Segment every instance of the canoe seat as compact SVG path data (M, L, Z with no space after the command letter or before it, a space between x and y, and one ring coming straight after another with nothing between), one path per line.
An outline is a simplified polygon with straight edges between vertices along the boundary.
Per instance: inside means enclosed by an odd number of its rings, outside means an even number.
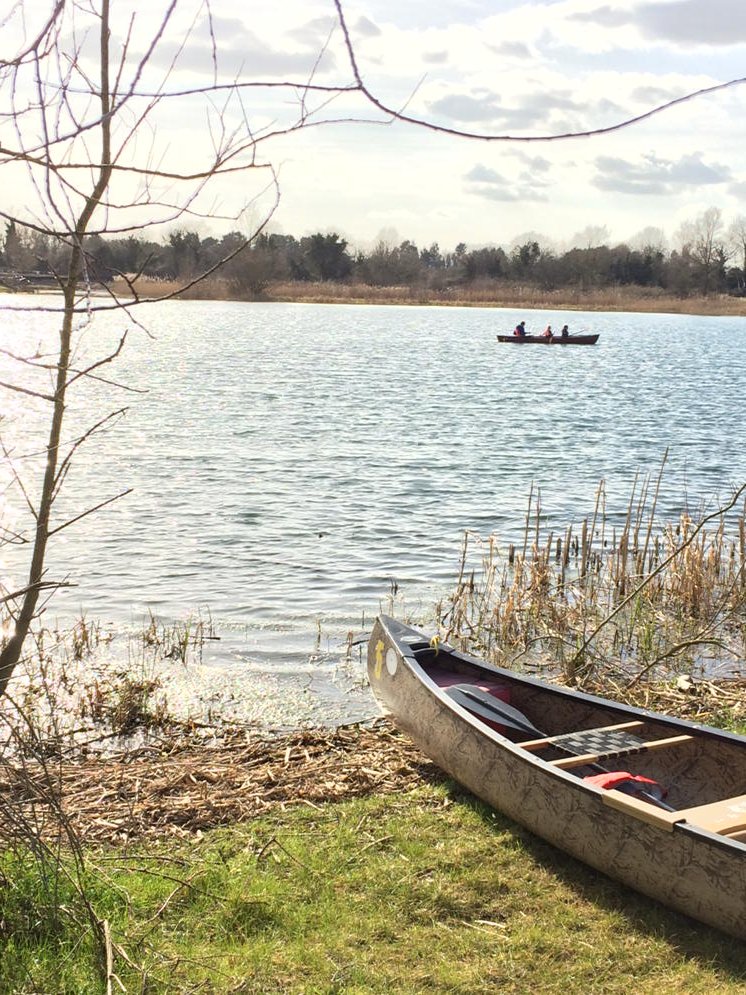
M586 753L593 749L604 748L611 740L603 735L609 733L615 733L640 728L644 725L643 721L637 720L613 725L521 742L521 747L531 751L536 751L555 745L570 752L576 752L575 745L579 746L582 753ZM642 740L630 735L627 739L641 744Z
M608 732L601 730L606 738L599 742L591 735L598 731L588 730L590 748L583 747L583 737L587 733L568 734L568 737L555 737L554 744L576 755L547 762L556 768L565 769L587 765L682 744L690 741L694 738L689 735L681 735L655 740L643 740L636 736L622 732Z
M715 802L678 811L677 815L681 820L685 820L689 823L714 833L729 835L735 838L746 831L746 795L741 795Z

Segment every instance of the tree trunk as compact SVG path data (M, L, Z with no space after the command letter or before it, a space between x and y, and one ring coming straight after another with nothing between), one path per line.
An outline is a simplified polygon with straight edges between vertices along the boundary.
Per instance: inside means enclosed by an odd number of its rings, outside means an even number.
M109 75L109 0L103 0L100 35L101 81L101 138L102 154L99 174L92 193L87 197L72 236L72 250L64 288L64 308L56 370L56 383L48 443L46 449L47 458L40 500L36 515L36 527L28 582L19 613L16 618L12 635L0 653L0 695L5 694L9 682L18 663L37 608L46 555L51 513L55 495L68 380L73 322L83 256L83 241L92 216L111 179L111 141Z

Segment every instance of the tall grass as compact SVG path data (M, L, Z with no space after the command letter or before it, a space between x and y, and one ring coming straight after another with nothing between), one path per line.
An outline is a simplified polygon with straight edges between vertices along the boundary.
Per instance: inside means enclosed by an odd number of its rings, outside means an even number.
M746 655L746 522L741 489L727 506L697 520L685 512L673 523L659 523L657 514L661 476L654 483L648 478L636 481L622 522L616 525L607 511L604 481L599 485L593 512L578 524L558 530L544 528L538 491L530 495L522 542L502 547L495 535L484 539L471 533L465 534L458 579L452 591L437 605L437 622L447 638L503 666L549 666L569 682L579 684L608 676L632 683L645 675L697 670L714 672L719 666L742 661Z
M629 286L582 289L578 287L544 288L525 283L484 278L468 284L377 286L361 283L325 281L290 281L270 283L261 293L251 298L279 302L386 304L418 304L507 307L596 311L618 311L726 315L746 315L746 299L716 294L705 298L673 296L660 288ZM237 291L229 280L217 275L196 284L182 295L179 282L141 278L136 285L142 296L176 295L182 299L225 300L247 300L246 292ZM112 287L126 296L130 288L123 282L114 281Z
M111 945L108 920L95 908L83 838L67 808L60 774L58 745L19 703L11 699L0 715L0 957L0 985L3 991L24 992L51 991L48 977L43 987L35 973L41 958L60 964L73 955L85 977L96 979L95 987L100 991L110 975ZM9 985L10 979L23 980L23 986Z

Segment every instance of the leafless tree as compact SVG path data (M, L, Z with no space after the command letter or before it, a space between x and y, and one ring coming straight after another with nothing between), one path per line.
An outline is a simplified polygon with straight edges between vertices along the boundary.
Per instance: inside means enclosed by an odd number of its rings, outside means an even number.
M678 230L677 237L683 252L693 261L701 284L700 289L706 297L712 289L717 272L723 268L728 256L724 240L724 228L720 208L710 207L695 219L682 224Z
M583 230L579 231L573 235L570 241L570 248L590 249L609 244L610 234L608 227L605 225L588 225Z
M665 233L661 228L653 226L646 226L626 241L631 249L644 252L664 254L667 250L667 241Z
M746 215L739 215L734 218L729 227L726 236L730 247L734 255L740 256L742 273L739 285L742 288L746 287Z
M119 299L104 285L97 285L89 244L104 234L124 235L184 219L224 217L234 222L247 211L260 218L221 263L241 252L266 224L279 200L275 169L261 153L269 139L317 124L329 102L347 87L316 85L313 60L304 81L263 82L221 78L218 40L210 4L171 0L153 10L110 5L110 0L54 0L51 9L33 25L33 10L17 4L0 27L6 56L0 63L0 165L8 181L22 183L24 207L0 213L10 232L27 231L54 249L47 259L61 292L60 302L33 311L58 313L58 340L52 353L3 350L3 366L10 369L0 386L31 404L47 405L49 414L40 485L24 482L24 455L5 447L5 462L34 522L29 535L4 534L5 541L26 542L31 550L27 578L20 591L0 590L0 604L12 617L11 631L0 650L0 695L5 692L46 589L56 586L44 573L50 537L122 495L112 496L78 512L55 518L56 501L78 449L122 411L114 412L69 437L63 430L70 389L81 381L110 383L103 370L118 357L135 322L133 306L175 294L142 296L136 274L119 274L128 287L127 299ZM124 328L113 347L83 361L77 346L97 312L119 312ZM198 28L208 37L207 57L212 65L211 82L200 88L183 82L180 65ZM247 183L253 177L260 205L245 195L236 209L222 210L207 198L216 181ZM250 101L280 92L291 109L289 116L257 128L250 119ZM167 147L169 124L178 116L188 115L192 138L188 152ZM199 271L182 280L181 291L208 275Z

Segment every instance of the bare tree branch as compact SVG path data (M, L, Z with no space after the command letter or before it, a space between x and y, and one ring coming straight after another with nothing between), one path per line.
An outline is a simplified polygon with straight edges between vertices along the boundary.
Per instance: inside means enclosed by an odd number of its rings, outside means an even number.
M69 582L41 581L32 586L38 591L46 589L52 589L56 590L64 588L74 587L75 585ZM31 587L27 586L0 597L0 604L5 604L14 601L28 593Z
M122 311L137 329L145 326L132 313L138 305L169 300L191 289L245 251L264 229L281 201L276 169L264 156L269 143L308 129L340 123L386 126L398 121L453 136L490 142L552 141L605 134L631 125L694 98L745 83L746 77L703 88L608 127L548 135L479 134L442 126L407 113L408 103L393 109L367 86L360 70L341 0L333 0L350 69L340 85L316 82L333 34L322 43L305 81L219 79L220 28L208 2L198 3L182 28L176 22L181 0L166 0L146 37L139 34L138 13L122 7L119 46L112 42L112 6L110 0L51 0L52 6L19 49L0 62L0 91L7 101L0 111L0 165L26 172L31 200L18 211L0 211L7 224L24 225L39 241L53 246L54 265L46 265L59 285L62 304L8 305L10 311L60 314L57 351L51 364L42 356L5 355L31 370L51 370L54 387L49 392L3 380L0 387L52 405L44 448L38 501L13 471L34 520L28 576L12 635L0 651L0 696L6 689L38 609L48 541L53 535L130 492L126 491L52 527L51 512L77 453L85 441L124 412L113 412L67 442L62 441L70 389L86 380L123 388L98 372L121 356L128 333L105 355L92 359L84 350L87 332L98 315ZM100 287L90 240L107 235L128 235L182 219L212 217L239 222L252 203L251 192L262 187L263 218L216 260L179 267L177 287L142 293L137 275L120 274L133 299L120 298L111 286ZM206 25L212 81L209 85L179 87L176 73L194 35ZM206 126L194 147L194 159L168 148L159 129L168 114L181 113L186 105L194 121ZM257 92L293 98L290 113L251 123L247 103ZM240 206L208 203L210 183L251 176L252 190L241 194ZM362 116L333 116L333 101L352 98L366 111ZM201 102L203 117L194 109L194 102Z
M54 395L50 395L3 381L0 381L0 387L26 395L38 398L50 402L54 402L55 398Z
M68 388L80 378L91 376L92 371L112 362L119 356L124 346L128 332L125 330L121 337L116 349L105 357L98 360L86 368L82 370L74 372L74 375L68 380L67 385Z
M128 408L123 408L108 414L98 422L89 428L85 433L74 440L67 455L61 462L59 468L58 476L55 482L55 494L59 491L61 482L60 475L65 474L75 452L90 438L96 433L116 418L120 418L127 412Z
M96 512L133 492L131 487L118 494L103 501L81 513L73 518L66 521L62 524L48 531L48 536L50 537L78 522L84 518Z
M638 115L631 116L608 126L583 130L531 135L519 135L472 132L440 125L422 118L411 116L389 106L377 97L366 85L361 74L343 8L342 0L334 0L353 76L358 90L370 104L389 117L391 121L399 121L451 136L487 142L533 143L560 141L577 138L587 138L606 134L621 130L700 97L745 84L746 77L737 78L696 90L656 106Z
M38 33L21 53L12 60L8 61L0 59L0 68L19 67L28 57L38 58L39 51L45 56L50 49L42 49L42 43L56 26L65 5L65 0L57 0L48 19Z

